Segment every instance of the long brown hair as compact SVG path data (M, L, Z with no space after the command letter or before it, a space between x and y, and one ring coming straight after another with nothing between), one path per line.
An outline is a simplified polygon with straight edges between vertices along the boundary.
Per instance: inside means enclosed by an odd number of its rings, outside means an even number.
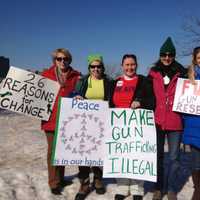
M197 54L200 53L200 46L197 46L199 47L195 47L193 50L192 57L192 63L188 68L188 77L193 85L194 83L195 85L195 74L194 67L197 65L196 60Z

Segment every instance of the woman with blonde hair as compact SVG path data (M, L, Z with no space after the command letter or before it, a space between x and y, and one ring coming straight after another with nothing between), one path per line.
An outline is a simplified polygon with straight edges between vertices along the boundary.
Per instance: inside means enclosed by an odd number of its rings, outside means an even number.
M189 144L191 146L192 158L192 178L194 185L194 190L192 198L192 200L199 200L200 196L200 116L187 114L185 115L184 116L184 128L183 141L185 144ZM200 80L200 47L196 47L193 51L193 56L192 63L189 67L188 72L188 76L192 84L196 84L194 80Z
M67 49L61 48L55 50L52 54L52 59L53 63L51 67L43 72L42 75L45 77L55 81L59 83L60 87L52 112L48 121L42 121L42 125L41 127L44 131L47 139L48 147L47 157L49 186L50 186L51 192L55 195L61 195L61 190L62 192L63 187L70 183L65 180L64 179L64 166L53 166L51 163L52 148L53 144L55 128L56 128L56 116L58 104L58 98L61 97L65 97L69 95L74 89L76 84L80 77L80 73L79 72L74 70L70 65L72 61L72 57L70 53Z

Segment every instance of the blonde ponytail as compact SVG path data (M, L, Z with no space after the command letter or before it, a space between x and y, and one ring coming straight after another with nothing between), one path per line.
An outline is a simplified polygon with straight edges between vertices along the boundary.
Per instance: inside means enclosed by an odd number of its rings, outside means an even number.
M195 81L195 76L194 65L193 64L189 66L188 69L188 77L192 84L195 85L196 84Z

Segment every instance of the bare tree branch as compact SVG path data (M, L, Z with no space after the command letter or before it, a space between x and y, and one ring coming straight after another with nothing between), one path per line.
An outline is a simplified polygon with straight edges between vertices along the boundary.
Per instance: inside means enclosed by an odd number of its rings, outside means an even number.
M195 16L188 16L182 27L183 33L182 37L183 38L179 39L180 54L179 56L190 56L192 53L193 48L197 46L200 46L200 18L199 18Z

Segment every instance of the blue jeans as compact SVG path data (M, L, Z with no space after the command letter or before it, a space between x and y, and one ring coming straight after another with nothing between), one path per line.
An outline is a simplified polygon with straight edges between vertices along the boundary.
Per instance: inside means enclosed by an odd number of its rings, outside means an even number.
M192 160L192 170L200 170L200 149L196 147L192 146L191 145Z
M164 180L164 150L165 138L167 137L168 142L169 156L169 166L167 177L166 175L167 181L166 179L167 185L167 190L172 192L176 192L176 179L178 174L179 166L180 147L181 139L182 134L180 132L170 131L164 131L157 128L157 182L155 186L156 190L160 190L161 191L163 190Z

